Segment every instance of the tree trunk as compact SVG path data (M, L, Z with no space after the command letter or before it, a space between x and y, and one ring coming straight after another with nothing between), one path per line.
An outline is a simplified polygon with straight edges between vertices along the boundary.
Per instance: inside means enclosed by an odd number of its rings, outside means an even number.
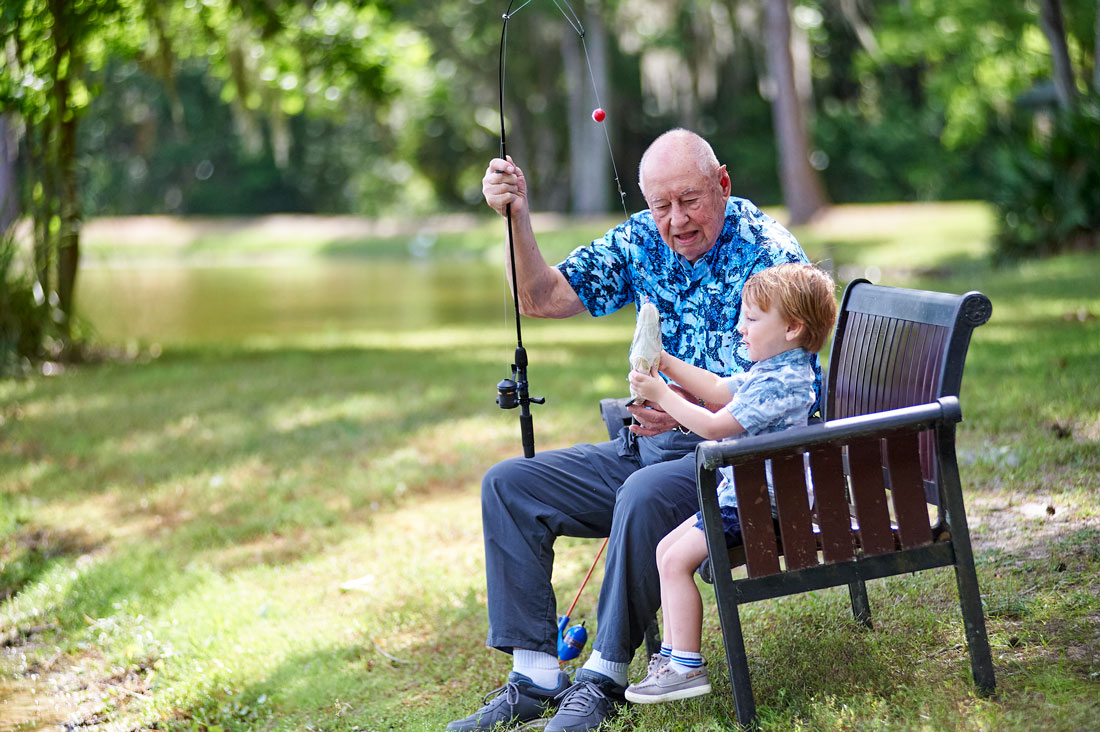
M65 336L70 337L70 327L74 311L75 291L79 259L80 221L81 217L76 166L76 135L77 121L75 115L70 115L60 123L58 151L58 163L60 171L59 202L58 263L57 290L60 309L64 316L62 325Z
M568 25L563 23L561 50L568 93L568 120L570 175L570 198L572 212L582 214L601 213L607 210L612 176L603 125L613 124L609 110L604 122L596 123L591 116L597 105L592 85L602 94L609 94L605 28L596 3L589 3L585 21L585 38L591 70L591 77L581 41ZM601 98L601 103L608 104L608 98Z
M1094 63L1092 80L1094 93L1100 95L1100 0L1097 1L1097 12L1093 61Z
M827 206L827 199L817 173L810 164L808 135L795 81L795 75L791 44L791 25L788 0L765 0L765 33L769 71L775 86L775 96L772 102L772 115L778 150L780 181L791 224L805 223Z
M61 327L65 339L69 341L79 256L80 214L76 162L76 141L77 119L70 103L72 78L78 73L80 60L73 42L70 9L59 0L51 3L55 21L54 30L54 90L57 138L54 163L58 171L58 204L59 224L57 238L57 287L58 307L63 316Z
M16 177L15 166L15 156L17 147L14 143L11 126L9 121L10 115L3 112L0 116L0 236L6 235L17 219L19 214L19 194Z
M53 244L50 223L54 214L54 181L51 148L53 115L47 115L39 122L24 119L25 130L24 137L28 151L25 169L31 190L29 197L29 214L33 223L34 265L35 278L44 293L52 292L51 271ZM36 184L40 184L40 190L35 194Z
M1053 80L1056 96L1061 109L1071 109L1075 104L1076 91L1073 71L1069 56L1060 0L1039 0L1040 25L1051 48Z

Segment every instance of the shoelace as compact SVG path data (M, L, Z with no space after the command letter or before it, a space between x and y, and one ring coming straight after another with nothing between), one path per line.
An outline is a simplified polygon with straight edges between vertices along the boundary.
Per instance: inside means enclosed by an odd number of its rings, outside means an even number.
M607 699L606 695L599 686L592 682L582 681L575 684L555 697L556 702L560 700L559 711L583 713L588 713L600 699Z
M660 666L665 665L669 662L667 657L659 652L651 655L647 667L647 675L651 674L654 670Z
M498 701L503 700L510 706L514 706L518 701L520 692L518 686L515 682L509 682L504 685L487 693L483 698L483 704L485 707L492 706L494 707L499 706ZM492 697L492 702L489 701Z

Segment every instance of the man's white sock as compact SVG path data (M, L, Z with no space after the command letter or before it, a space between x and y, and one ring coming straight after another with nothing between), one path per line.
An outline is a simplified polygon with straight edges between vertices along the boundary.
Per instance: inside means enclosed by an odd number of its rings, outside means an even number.
M593 671L609 678L615 683L620 686L625 686L627 682L627 674L629 666L629 662L622 663L609 661L604 659L599 651L594 650L589 658L582 667L583 669Z
M513 670L531 679L534 684L545 689L554 689L558 687L560 670L558 659L555 655L541 652L516 648L513 652Z

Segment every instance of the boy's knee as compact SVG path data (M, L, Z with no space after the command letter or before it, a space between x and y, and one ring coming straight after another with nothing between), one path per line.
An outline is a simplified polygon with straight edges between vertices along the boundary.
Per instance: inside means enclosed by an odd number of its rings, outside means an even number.
M658 570L661 577L680 575L691 576L702 561L706 557L705 545L701 547L692 546L690 542L683 541L671 544L665 548L664 552L658 552L657 561ZM697 556L701 550L703 556Z

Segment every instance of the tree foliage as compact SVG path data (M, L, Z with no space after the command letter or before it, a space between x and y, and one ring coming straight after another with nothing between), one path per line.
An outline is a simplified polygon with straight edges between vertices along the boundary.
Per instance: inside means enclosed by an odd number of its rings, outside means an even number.
M160 176L162 204L186 198L197 209L224 210L224 190L241 188L246 195L227 198L242 209L266 200L294 209L301 198L297 186L280 179L290 160L292 120L319 119L336 127L349 109L376 108L370 118L382 144L402 135L413 108L434 82L424 71L430 52L418 32L391 22L390 8L383 2L320 2L305 4L291 0L186 0L162 4L146 0L11 0L0 9L0 43L6 59L0 70L0 104L5 115L3 129L16 128L21 144L22 167L20 201L33 230L33 281L58 308L63 348L72 351L71 325L83 210L77 164L84 159L93 161L84 182L102 180L101 197L118 179L104 150L89 148L78 124L96 98L109 101L116 81L138 69L142 77L127 93L154 79L162 117L139 94L133 104L99 109L99 137L122 147L138 146L123 168L131 184L118 186L114 201L127 201L126 195L148 187L148 161L160 163L152 149L184 162ZM229 172L241 172L210 197L209 187L192 184L185 171L202 183L220 172L212 159L227 159ZM359 196L386 189L386 182L350 168L344 186L360 186ZM189 81L188 74L202 78L192 90L198 106L185 106L181 86ZM124 143L114 122L128 123L138 135ZM230 119L237 135L230 146L224 131ZM197 150L210 153L191 166L185 163ZM206 112L212 110L213 126L201 127Z

